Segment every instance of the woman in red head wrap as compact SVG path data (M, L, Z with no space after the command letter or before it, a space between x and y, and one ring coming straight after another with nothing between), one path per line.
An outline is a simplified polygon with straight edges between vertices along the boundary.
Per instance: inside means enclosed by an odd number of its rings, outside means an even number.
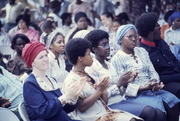
M23 48L22 56L28 66L32 68L32 72L26 80L23 87L23 93L25 104L26 109L29 115L30 120L35 121L56 121L60 120L65 121L71 121L70 117L66 114L72 111L77 107L76 103L81 90L84 87L86 79L84 78L75 83L72 83L68 89L69 91L63 94L62 94L56 81L54 78L46 76L46 70L48 69L49 63L48 57L47 55L48 53L43 43L38 42L34 42L34 43L25 44L27 45Z

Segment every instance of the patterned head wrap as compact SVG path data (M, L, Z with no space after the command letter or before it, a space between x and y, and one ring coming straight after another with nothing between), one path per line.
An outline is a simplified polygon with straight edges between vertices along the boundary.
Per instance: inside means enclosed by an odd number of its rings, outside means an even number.
M124 36L130 29L134 29L136 33L138 33L136 27L135 26L131 24L126 24L128 25L123 25L119 27L116 34L117 42L120 46L120 41Z

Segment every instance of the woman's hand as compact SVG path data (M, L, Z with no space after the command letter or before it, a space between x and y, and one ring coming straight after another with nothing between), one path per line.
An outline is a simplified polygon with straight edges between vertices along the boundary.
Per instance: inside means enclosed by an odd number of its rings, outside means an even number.
M96 90L99 92L103 93L107 88L110 82L108 81L109 77L104 77L102 81L98 84L96 84L94 85Z
M163 82L159 83L161 84L156 84L152 89L152 91L157 91L161 90L164 86Z
M84 77L81 79L71 83L67 89L67 90L64 95L64 98L65 96L66 100L70 100L75 98L79 98L77 97L81 94L80 93L84 87L87 81L87 79L88 78Z
M161 81L160 85L157 81L154 80L150 80L152 81L146 86L141 86L139 90L139 91L150 90L154 91L158 91L164 87L164 85Z
M147 87L147 88L151 90L159 83L155 81L151 81Z
M136 77L138 73L133 73L132 71L128 71L128 72L123 73L120 78L117 84L118 87L124 86L133 81L134 81L134 80Z
M10 99L0 97L0 107L2 107L7 108L11 106L11 102L9 101Z

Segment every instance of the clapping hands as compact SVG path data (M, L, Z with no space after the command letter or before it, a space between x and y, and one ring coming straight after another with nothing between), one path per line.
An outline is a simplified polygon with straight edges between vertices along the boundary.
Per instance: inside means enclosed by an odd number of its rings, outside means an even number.
M96 90L103 93L107 88L110 83L109 78L110 77L104 77L102 81L100 82L98 83L100 84L95 84L94 86Z
M150 90L151 89L153 91L157 91L161 90L164 86L163 82L160 83L160 84L154 80L151 80L151 81L148 86Z
M132 71L128 71L128 72L123 73L121 76L117 85L119 87L124 86L133 81L134 81L134 80L136 77L138 73L133 73Z
M72 82L68 87L64 95L67 101L68 100L75 99L76 98L77 99L79 97L80 93L84 87L87 81L87 79L88 78L84 77L79 80Z

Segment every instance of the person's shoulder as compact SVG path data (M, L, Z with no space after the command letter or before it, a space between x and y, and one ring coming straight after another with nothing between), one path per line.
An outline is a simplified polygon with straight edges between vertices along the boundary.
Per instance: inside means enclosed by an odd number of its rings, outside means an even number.
M82 2L82 6L83 4L86 5L90 5L90 3L83 1Z
M70 83L75 81L81 78L81 76L80 76L73 71L71 70L67 76L64 82L66 83Z
M36 84L37 83L36 80L35 76L33 74L29 74L29 75L26 79L24 83L24 85L29 84Z
M169 28L165 30L165 34L167 34L171 32L172 31L172 27Z
M26 6L21 2L17 2L16 5L16 7L20 9L24 9Z
M88 26L87 30L91 31L95 29L93 26Z
M142 47L135 47L135 50L141 55L148 55L148 53L146 49Z
M121 58L124 53L122 50L120 50L111 58L111 62L113 62L117 60L119 60L119 58Z
M38 31L31 27L30 26L28 31L34 32L38 32Z
M115 55L117 56L125 54L122 50L119 50Z
M136 50L144 52L145 50L146 52L145 48L141 47L135 47Z

